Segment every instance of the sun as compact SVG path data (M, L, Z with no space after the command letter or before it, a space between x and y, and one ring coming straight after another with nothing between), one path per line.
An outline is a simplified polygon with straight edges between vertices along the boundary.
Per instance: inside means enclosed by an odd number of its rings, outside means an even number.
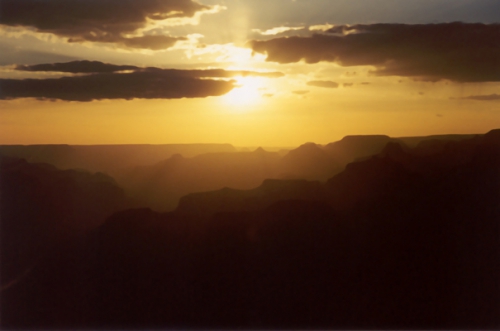
M224 103L233 106L241 106L239 107L255 105L262 101L262 96L260 91L264 86L264 79L257 77L236 77L236 87L230 92L223 96Z

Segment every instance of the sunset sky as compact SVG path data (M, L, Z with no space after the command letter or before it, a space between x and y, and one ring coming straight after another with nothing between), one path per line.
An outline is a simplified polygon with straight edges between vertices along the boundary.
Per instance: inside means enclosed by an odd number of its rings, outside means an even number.
M100 144L231 143L237 146L296 146L309 141L325 144L353 134L386 134L394 137L454 133L484 133L500 126L500 0L379 0L199 0L0 0L0 144Z

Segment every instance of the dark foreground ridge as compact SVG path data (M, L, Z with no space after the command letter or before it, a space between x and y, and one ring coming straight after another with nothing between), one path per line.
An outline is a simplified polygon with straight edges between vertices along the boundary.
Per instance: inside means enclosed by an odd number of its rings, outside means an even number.
M384 146L375 155L351 164L325 182L298 180L268 180L254 190L227 189L185 196L174 213L158 213L146 208L120 211L79 234L77 240L57 242L26 269L2 268L1 327L8 329L149 329L153 328L338 329L499 329L500 323L500 130L495 130L484 135L458 141L427 140L412 148L378 135ZM2 236L4 220L17 220L22 210L14 209L7 215L2 207ZM320 161L324 155L314 145L302 149ZM20 195L29 206L31 185L28 181ZM2 266L11 265L16 257L2 254ZM41 183L49 175L37 169ZM4 272L17 276L4 283ZM79 182L95 181L89 174Z

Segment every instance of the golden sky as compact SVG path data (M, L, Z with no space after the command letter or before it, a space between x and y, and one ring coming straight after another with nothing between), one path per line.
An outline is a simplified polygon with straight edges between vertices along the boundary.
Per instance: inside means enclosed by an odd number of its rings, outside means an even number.
M489 0L420 0L416 1L266 0L145 0L141 1L95 0L2 0L0 6L0 144L32 144L231 143L238 146L295 146L306 142L327 143L351 134L381 134L403 136L455 133L483 133L500 126L500 2Z

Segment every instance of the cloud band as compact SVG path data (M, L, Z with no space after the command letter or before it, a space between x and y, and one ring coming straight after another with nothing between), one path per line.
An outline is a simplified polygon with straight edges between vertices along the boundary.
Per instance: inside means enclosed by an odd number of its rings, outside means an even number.
M287 37L261 41L253 40L249 44L253 51L267 54L267 61L282 63L293 63L303 60L307 63L316 63L321 61L334 62L344 66L375 66L374 74L381 76L402 76L431 81L435 81L444 79L461 82L477 82L500 81L500 24L470 24L456 22L452 23L419 25L385 24L342 26L335 27L322 34L316 34L306 37Z

